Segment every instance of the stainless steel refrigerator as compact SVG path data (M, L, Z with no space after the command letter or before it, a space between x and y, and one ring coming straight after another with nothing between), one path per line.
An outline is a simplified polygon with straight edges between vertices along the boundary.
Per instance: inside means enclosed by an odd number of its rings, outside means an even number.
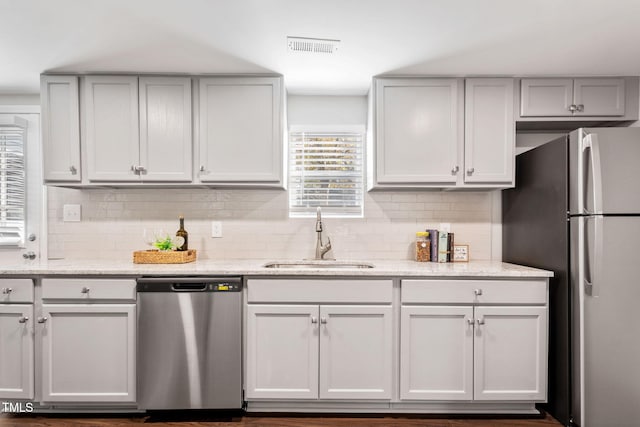
M640 128L583 128L517 156L516 161L516 187L502 193L503 261L553 270L556 274L550 283L549 399L545 409L564 424L585 427L640 427Z

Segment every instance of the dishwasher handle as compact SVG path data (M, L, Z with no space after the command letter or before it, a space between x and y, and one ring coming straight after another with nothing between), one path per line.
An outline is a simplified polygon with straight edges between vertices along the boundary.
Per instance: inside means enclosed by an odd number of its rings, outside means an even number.
M175 292L188 292L203 291L207 290L208 283L204 282L189 283L179 282L175 282L171 284L171 290Z

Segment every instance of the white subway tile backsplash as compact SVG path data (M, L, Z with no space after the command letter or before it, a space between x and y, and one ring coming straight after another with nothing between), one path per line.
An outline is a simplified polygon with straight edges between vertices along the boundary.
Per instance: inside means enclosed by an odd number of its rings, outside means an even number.
M48 187L48 249L50 258L80 259L85 258L130 259L132 251L147 248L142 237L144 229L174 232L178 226L177 215L185 215L185 225L190 234L190 246L198 250L202 259L229 259L252 258L273 259L314 257L315 237L315 218L288 218L288 192L281 190L258 189L248 190L182 189L88 189L82 190ZM414 232L438 227L440 222L450 222L458 243L469 244L472 260L491 259L491 192L464 192L448 193L428 191L378 191L365 194L364 218L324 218L326 235L330 236L334 250L329 255L341 259L412 259ZM82 204L83 220L77 223L62 223L62 206L69 203ZM211 238L211 220L223 221L223 238Z

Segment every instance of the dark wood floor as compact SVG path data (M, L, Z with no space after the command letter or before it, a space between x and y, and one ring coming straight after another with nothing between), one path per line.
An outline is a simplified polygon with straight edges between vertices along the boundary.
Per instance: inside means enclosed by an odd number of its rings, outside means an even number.
M0 418L0 426L33 427L83 427L87 426L98 427L132 427L145 423L152 426L197 427L211 426L216 427L241 427L245 426L258 427L414 427L561 427L560 423L547 414L545 418L479 418L453 417L449 418L425 416L352 416L274 416L240 415L234 416L202 415L183 417L169 416L162 414L147 416L128 417L82 416L55 415L50 416L14 415L2 414Z

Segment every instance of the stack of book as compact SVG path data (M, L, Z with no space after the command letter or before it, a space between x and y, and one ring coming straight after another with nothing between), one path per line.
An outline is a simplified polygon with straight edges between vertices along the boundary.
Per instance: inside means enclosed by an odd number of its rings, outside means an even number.
M452 262L452 256L454 244L454 233L450 232L434 230L429 228L428 232L431 243L431 262Z

